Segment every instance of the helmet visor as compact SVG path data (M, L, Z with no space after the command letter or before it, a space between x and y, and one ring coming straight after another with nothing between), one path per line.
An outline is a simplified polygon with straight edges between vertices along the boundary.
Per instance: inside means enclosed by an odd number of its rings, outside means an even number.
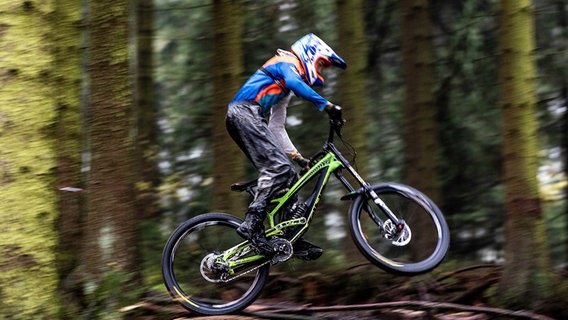
M345 61L340 57L336 54L334 52L329 58L330 64L341 69L346 69L347 65Z

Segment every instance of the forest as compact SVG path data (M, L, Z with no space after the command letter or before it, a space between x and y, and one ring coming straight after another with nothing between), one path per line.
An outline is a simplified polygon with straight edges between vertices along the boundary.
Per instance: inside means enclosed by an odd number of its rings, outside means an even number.
M228 134L224 123L228 105L244 82L279 49L290 50L290 45L307 33L317 34L347 62L347 70L324 70L325 86L313 89L342 108L346 122L343 132L351 162L368 182L400 181L423 192L441 208L451 233L450 248L443 262L430 273L414 277L390 274L370 264L353 244L346 221L349 203L339 201L346 191L331 178L307 237L325 250L322 257L314 261L289 260L272 268L269 280L257 302L242 314L224 318L319 319L568 319L568 210L566 199L568 168L568 0L560 0L146 0L4 0L0 2L0 280L0 319L180 319L196 317L171 299L163 283L161 267L162 250L173 230L185 221L206 212L227 212L243 218L250 198L229 188L233 182L255 179L258 173ZM302 98L294 97L288 107L287 132L305 157L318 152L328 135L328 117Z

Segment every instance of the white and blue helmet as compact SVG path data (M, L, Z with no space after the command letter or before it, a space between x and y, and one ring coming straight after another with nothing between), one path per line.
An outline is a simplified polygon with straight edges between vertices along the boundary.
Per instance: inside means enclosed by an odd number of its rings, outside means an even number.
M310 33L301 38L291 46L291 50L299 59L302 63L305 72L306 82L310 85L323 85L324 80L322 76L318 74L316 66L319 60L322 59L327 67L328 66L332 65L345 70L347 66L346 62L340 57L323 41L318 37L312 33Z

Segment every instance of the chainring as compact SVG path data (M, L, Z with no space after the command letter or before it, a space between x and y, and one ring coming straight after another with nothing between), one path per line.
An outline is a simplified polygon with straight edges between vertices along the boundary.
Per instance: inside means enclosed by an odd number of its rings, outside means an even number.
M291 242L286 239L282 238L274 238L269 240L270 243L273 249L274 253L271 260L272 264L275 264L286 261L292 257L293 253L293 246Z

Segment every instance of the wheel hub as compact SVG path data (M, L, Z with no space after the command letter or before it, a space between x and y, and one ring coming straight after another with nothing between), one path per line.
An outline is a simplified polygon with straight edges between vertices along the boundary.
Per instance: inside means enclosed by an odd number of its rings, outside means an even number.
M228 267L225 266L217 262L218 255L214 253L210 253L203 258L201 262L200 269L201 274L206 281L214 283L223 282L227 279L228 275Z
M410 228L407 223L401 222L395 225L390 219L385 222L383 226L384 232L384 237L389 240L391 240L393 245L398 246L406 246L410 242L412 237L412 233Z

